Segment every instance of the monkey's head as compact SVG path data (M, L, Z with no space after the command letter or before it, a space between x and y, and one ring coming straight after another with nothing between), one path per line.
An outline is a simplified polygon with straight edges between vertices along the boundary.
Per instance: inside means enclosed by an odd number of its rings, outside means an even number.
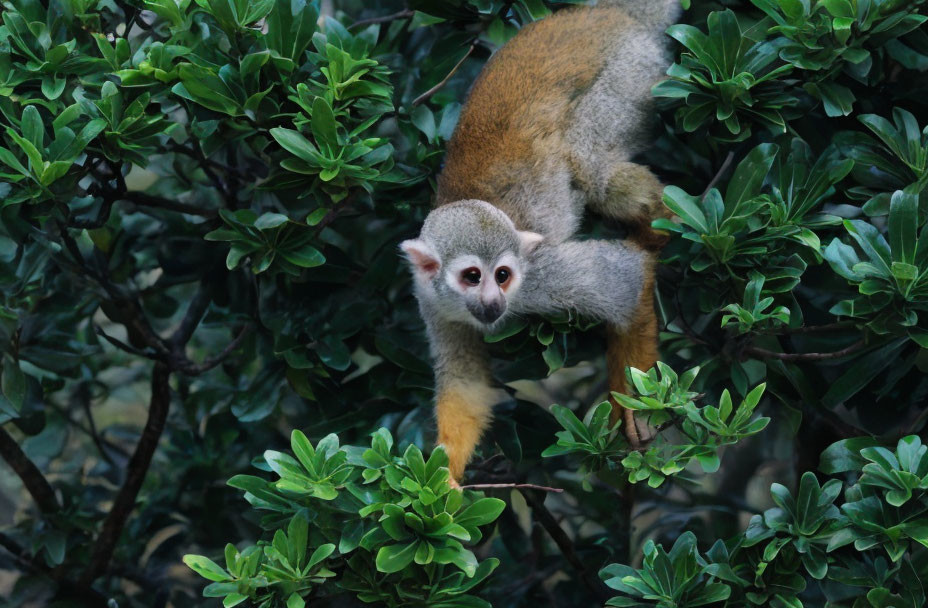
M536 233L517 230L512 221L504 212L484 201L464 200L438 207L428 215L418 239L404 241L400 246L412 266L418 297L429 301L437 313L448 319L468 323L486 331L506 313L508 305L516 299L528 266L527 257L543 237Z

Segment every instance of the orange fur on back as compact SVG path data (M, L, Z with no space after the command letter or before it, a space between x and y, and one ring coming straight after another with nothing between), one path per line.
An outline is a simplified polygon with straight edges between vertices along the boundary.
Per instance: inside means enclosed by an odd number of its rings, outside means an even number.
M478 199L497 204L507 182L515 183L524 169L536 163L542 155L568 154L555 149L539 150L541 141L557 145L546 138L558 132L567 118L571 101L589 87L603 67L606 57L602 50L611 36L631 21L625 14L611 7L565 10L528 26L493 56L475 83L447 151L445 168L439 179L438 205L463 199Z

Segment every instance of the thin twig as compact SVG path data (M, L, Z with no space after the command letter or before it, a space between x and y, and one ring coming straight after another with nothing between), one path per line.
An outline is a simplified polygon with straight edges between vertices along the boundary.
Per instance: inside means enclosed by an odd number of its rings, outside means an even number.
M117 183L117 192L121 194L125 193L128 189L125 180L125 178L122 173L122 164L117 165L112 161L108 159L104 159L105 164L109 167Z
M412 18L415 14L415 11L410 9L406 9L395 13L384 16L360 20L353 23L347 29L351 30L357 28L375 24L391 22L396 20Z
M249 324L241 329L239 333L225 348L219 355L205 360L201 364L196 364L185 358L174 368L186 375L198 375L206 372L222 363L241 343L248 334L253 329L253 325Z
M695 343L702 345L707 345L707 342L700 337L691 326L685 316L682 307L679 294L680 290L675 288L673 296L685 336Z
M195 158L206 175L223 197L229 206L235 208L235 197L233 193L229 191L226 185L221 179L213 170L206 156L198 146L194 145L192 148Z
M734 157L734 152L730 151L727 155L720 168L710 181L700 198L701 201L705 199L710 190L718 183L724 173L728 168L732 162Z
M138 191L127 191L116 196L120 199L128 201L138 205L156 208L209 218L214 218L217 214L216 210L202 208L192 205L148 194Z
M0 456L21 479L25 487L41 511L46 514L53 513L59 510L60 506L54 491L50 484L42 473L23 451L18 444L6 430L0 427Z
M197 154L193 148L182 145L182 144L175 143L170 147L170 151L180 153L206 164L214 168L222 170L228 173L235 173L237 170L223 163L205 156L205 154Z
M319 236L324 229L345 213L354 209L354 203L359 192L355 190L336 206L329 210L314 227L310 237L314 239Z
M96 334L104 339L115 347L128 353L138 356L153 359L158 359L154 353L147 353L130 345L125 343L118 339L106 333L101 327L94 325L93 328Z
M833 323L819 325L805 326L794 328L784 328L780 330L774 330L769 333L782 334L795 334L816 333L838 331L853 327L856 323L849 321L841 321Z
M560 493L564 491L563 489L526 483L492 483L488 484L474 484L459 486L463 489L479 490L494 489L530 489L547 492Z
M131 17L130 15L126 21L126 25L122 37L128 41L131 29L142 9L135 8L132 12Z
M557 545L567 561L577 570L581 580L597 598L604 602L612 596L603 583L589 572L578 556L572 541L560 526L552 514L544 505L544 499L540 498L531 491L522 491L523 496L535 515L537 520L545 529Z
M25 568L31 571L38 571L40 568L27 557L26 550L14 540L0 531L0 547L4 548L11 555Z
M134 510L137 497L142 485L163 431L170 407L170 387L169 382L170 370L162 363L155 363L152 376L152 389L147 421L128 465L126 478L115 499L94 546L89 564L81 576L80 583L89 585L105 571L112 557L113 552L130 514Z
M112 197L104 197L99 211L96 218L92 220L88 219L70 218L68 221L68 226L74 228L91 230L99 228L105 225L109 218L112 207L116 199Z
M863 349L866 345L866 341L863 338L847 347L837 351L821 353L782 353L751 346L746 347L743 351L744 354L752 355L756 358L766 359L771 358L786 361L816 361L838 359Z
M60 238L77 265L101 287L108 295L120 317L117 321L125 325L128 330L134 330L137 337L156 352L162 355L168 355L170 351L164 342L153 329L144 313L136 295L127 293L113 284L105 273L99 271L88 264L65 226L59 225ZM127 345L122 345L130 349L134 348ZM141 354L140 350L132 354Z
M470 45L466 53L443 79L438 83L413 100L411 106L415 107L428 99L443 87L444 87L473 52L478 42L475 39Z
M49 400L44 404L54 410L63 417L66 422L75 428L81 431L93 439L95 443L99 439L100 444L126 458L129 456L125 449L102 436L95 437L91 429L84 425L78 420L72 417L68 409L59 405L54 402Z
M77 389L75 397L79 402L83 410L89 426L89 434L103 459L111 465L115 466L114 461L104 447L103 441L98 432L92 410L90 394L87 385L82 383ZM66 417L70 422L70 415Z

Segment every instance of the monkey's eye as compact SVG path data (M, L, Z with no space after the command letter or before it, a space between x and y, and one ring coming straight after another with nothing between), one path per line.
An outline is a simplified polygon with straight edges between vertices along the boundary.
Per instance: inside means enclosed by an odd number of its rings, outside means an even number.
M503 285L509 281L511 277L511 271L506 267L501 267L496 270L495 277L496 281L499 285Z
M481 273L479 269L471 267L462 271L461 276L462 281L470 285L479 285L481 277Z

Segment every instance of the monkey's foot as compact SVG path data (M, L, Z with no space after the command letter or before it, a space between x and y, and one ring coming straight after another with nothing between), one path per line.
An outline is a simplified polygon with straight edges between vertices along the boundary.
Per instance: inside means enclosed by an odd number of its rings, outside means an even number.
M453 477L449 478L449 485L453 490L457 490L462 491L462 489L458 481L457 481Z

